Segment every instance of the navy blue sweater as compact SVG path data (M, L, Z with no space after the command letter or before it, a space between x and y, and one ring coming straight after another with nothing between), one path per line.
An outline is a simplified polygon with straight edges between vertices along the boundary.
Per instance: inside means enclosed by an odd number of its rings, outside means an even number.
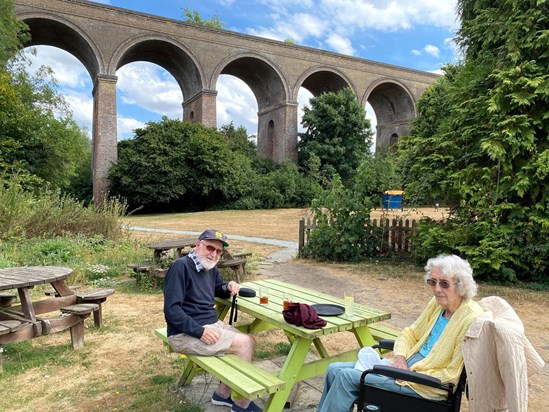
M184 256L173 263L166 274L164 290L164 311L168 336L184 333L197 338L202 336L204 329L203 325L215 323L218 319L214 305L214 296L227 298L231 295L226 288L226 284L216 267L208 271L197 272L194 262L189 256Z

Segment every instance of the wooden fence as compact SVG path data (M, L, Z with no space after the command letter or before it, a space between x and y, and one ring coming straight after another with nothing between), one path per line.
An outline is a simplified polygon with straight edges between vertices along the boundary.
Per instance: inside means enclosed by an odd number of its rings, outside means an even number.
M410 255L413 249L412 236L415 232L417 223L416 220L402 219L371 219L370 223L374 228L379 227L382 229L382 238L380 241L380 254L390 252L396 253L400 255ZM301 218L299 222L299 231L298 252L301 253L302 249L309 241L312 231L316 229L316 223L309 218L305 219Z

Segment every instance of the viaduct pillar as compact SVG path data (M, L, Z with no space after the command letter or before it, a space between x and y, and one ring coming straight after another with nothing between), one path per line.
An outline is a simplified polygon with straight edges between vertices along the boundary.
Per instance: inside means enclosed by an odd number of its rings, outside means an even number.
M93 119L93 155L92 159L93 179L93 200L95 204L100 204L102 198L108 191L108 171L112 164L117 161L117 123L116 100L116 90L117 76L99 74L95 80L92 93L94 102Z
M205 89L183 102L183 121L190 121L196 123L200 123L206 126L215 128L217 127L216 114L216 101L217 91L213 90Z
M269 158L277 162L292 161L297 163L297 136L298 120L297 111L298 105L296 101L291 103L284 103L276 107L265 110L258 113L258 124L257 151L260 156Z

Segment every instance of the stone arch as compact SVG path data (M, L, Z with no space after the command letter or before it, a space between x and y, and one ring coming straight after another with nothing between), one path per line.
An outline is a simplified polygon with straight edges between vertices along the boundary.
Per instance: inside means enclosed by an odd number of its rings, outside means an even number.
M258 106L258 119L257 146L258 154L279 162L290 159L297 159L296 147L297 135L297 103L289 100L289 90L287 82L282 73L275 63L261 55L252 53L241 53L224 59L213 72L211 82L213 88L221 74L227 74L237 77L249 86L256 99Z
M416 110L415 101L413 95L407 87L401 82L395 79L380 79L370 85L364 96L362 103L364 107L368 101L375 112L377 121L376 140L376 150L379 148L388 148L398 140L400 136L409 134L410 130L410 123L416 116Z
M28 13L17 15L29 28L31 39L24 47L42 45L53 46L61 49L71 54L79 60L84 66L94 82L100 73L103 73L105 68L102 56L100 50L90 36L79 27L67 20L57 15L51 13L43 12L38 16Z
M146 35L132 38L121 44L114 54L108 68L114 72L123 66L127 64L139 61L144 61L156 64L162 67L166 70L174 77L181 89L185 101L200 93L204 88L204 72L197 59L190 50L183 45L176 42L171 39L160 38L156 36Z
M220 62L212 74L211 84L214 89L220 74L226 74L235 76L247 84L252 91L257 101L259 112L287 101L289 94L289 90L282 72L274 62L259 54L247 53L241 53L228 57Z
M317 96L324 92L337 92L347 87L351 88L355 94L357 94L356 89L352 81L343 73L337 69L324 66L317 66L308 70L301 75L296 83L293 92L293 98L297 101L297 97L300 87L307 89L313 96Z

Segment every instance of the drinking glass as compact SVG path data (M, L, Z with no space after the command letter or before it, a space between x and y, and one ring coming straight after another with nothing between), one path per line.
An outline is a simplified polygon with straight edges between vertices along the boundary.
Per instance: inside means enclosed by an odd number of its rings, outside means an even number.
M350 317L354 315L354 297L352 293L353 292L345 292L344 294L345 308L345 315Z
M293 300L293 298L291 294L289 293L283 293L283 310L284 310L288 309Z
M267 305L268 303L269 290L267 287L263 287L263 286L259 288L259 303L263 305Z

